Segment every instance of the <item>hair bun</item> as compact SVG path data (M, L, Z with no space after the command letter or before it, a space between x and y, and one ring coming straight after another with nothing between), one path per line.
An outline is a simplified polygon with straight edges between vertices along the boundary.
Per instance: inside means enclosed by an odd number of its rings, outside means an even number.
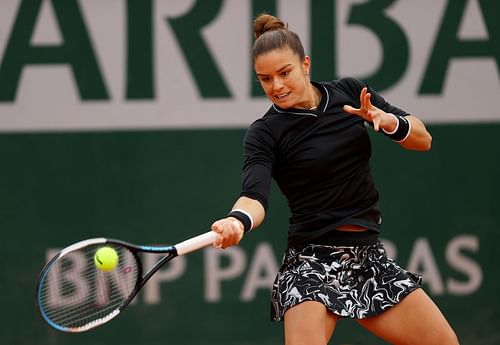
M272 15L264 13L257 16L254 21L253 25L253 29L255 34L256 39L261 36L264 32L278 30L287 28L287 25L280 19Z

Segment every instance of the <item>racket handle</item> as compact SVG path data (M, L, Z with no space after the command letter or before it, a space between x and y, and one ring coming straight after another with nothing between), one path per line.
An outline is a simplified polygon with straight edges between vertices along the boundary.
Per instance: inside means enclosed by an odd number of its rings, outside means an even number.
M207 232L189 239L179 243L174 246L176 248L178 256L184 255L197 250L205 247L213 243L217 236L216 232L210 231Z

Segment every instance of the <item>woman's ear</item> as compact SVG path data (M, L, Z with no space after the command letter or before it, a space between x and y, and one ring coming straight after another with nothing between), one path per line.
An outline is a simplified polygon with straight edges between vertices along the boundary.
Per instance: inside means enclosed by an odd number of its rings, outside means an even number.
M310 74L311 64L311 60L310 56L307 56L307 54L304 58L303 65L304 73L305 75L309 75Z

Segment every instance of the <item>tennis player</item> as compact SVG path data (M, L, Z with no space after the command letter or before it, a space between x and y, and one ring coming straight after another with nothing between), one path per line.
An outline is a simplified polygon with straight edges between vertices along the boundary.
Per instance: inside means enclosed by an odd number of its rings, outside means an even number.
M378 207L379 195L375 186L369 163L371 148L368 132L370 126L407 150L428 151L431 147L432 137L418 118L390 104L362 81L350 78L326 82L310 81L311 58L305 54L300 38L280 19L268 14L257 16L253 24L256 39L253 48L253 64L262 87L272 104L264 116L253 122L247 131L244 146L243 184L241 195L227 216L213 223L212 230L218 233L214 246L222 249L238 244L246 232L256 228L263 222L268 204L270 182L273 177L288 201L291 212L288 233L288 247L272 290L271 319L284 322L285 344L327 345L340 318L351 318L377 336L393 344L458 344L457 337L441 312L420 286L421 277L405 270L388 257L380 240L381 213Z

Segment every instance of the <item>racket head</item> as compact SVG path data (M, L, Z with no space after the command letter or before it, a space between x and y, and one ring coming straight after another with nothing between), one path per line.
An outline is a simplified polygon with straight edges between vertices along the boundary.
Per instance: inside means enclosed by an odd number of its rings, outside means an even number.
M124 242L102 238L95 238L76 243L64 249L50 260L40 273L36 290L36 304L43 319L51 326L59 331L75 333L82 332L92 329L108 322L119 314L132 300L141 286L142 274L142 264L136 248ZM95 266L94 257L97 250L104 246L114 248L118 256L118 264L111 272L104 272Z

